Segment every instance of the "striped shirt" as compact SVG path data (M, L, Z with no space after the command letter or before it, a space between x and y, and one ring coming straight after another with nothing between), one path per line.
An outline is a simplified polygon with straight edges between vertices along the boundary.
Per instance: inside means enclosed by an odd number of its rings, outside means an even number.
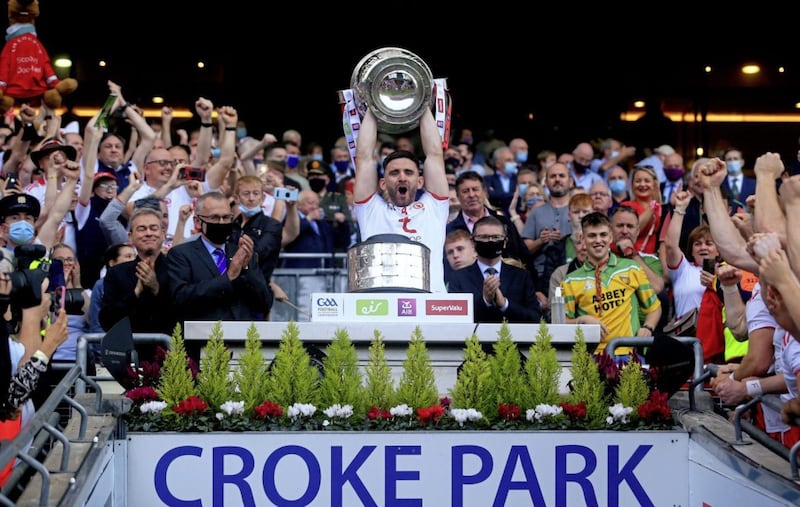
M587 262L577 269L567 274L561 285L564 296L566 317L572 319L585 315L597 317L610 331L597 347L595 353L601 353L610 339L621 337L635 337L641 325L639 313L648 314L660 308L660 302L652 288L643 269L633 260L622 258L610 253L608 262L599 274L600 286L596 284L595 266ZM615 355L628 354L632 349L625 347L616 348Z

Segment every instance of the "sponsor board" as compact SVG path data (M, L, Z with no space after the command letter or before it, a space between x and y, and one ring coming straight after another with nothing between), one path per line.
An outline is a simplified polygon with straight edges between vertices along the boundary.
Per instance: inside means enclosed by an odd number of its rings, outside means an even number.
M450 322L473 323L473 294L385 293L313 293L311 297L311 322L337 321L370 322Z

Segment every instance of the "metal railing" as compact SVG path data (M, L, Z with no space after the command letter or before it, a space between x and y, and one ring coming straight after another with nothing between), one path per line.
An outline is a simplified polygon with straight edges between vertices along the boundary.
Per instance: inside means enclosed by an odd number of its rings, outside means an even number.
M0 462L4 465L18 458L41 476L41 489L39 495L39 505L43 506L48 505L51 484L50 473L41 462L37 461L38 451L29 448L29 442L40 442L42 449L47 441L54 439L61 443L63 450L58 472L67 472L69 463L71 450L71 442L61 430L56 427L58 419L57 407L63 401L71 405L81 417L78 433L78 441L85 440L88 423L88 413L86 409L71 398L68 393L79 378L95 387L96 392L95 401L95 410L100 413L102 405L102 392L98 385L84 374L79 365L73 365L43 404L38 408L31 419L14 439L2 441L0 445ZM7 495L21 477L22 471L16 472L0 492L0 504L14 507L14 503ZM43 431L47 436L43 436Z

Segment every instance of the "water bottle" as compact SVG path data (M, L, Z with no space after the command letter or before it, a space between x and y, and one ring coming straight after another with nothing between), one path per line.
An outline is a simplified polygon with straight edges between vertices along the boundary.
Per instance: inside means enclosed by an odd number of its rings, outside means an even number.
M556 287L555 290L553 299L550 306L551 316L551 324L565 324L565 310L564 301L560 287Z

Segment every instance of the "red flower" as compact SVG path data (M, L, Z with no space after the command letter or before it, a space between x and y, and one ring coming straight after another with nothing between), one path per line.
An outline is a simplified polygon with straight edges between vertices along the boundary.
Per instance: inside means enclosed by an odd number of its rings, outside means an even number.
M367 415L369 420L387 420L392 418L392 415L390 411L373 406L371 406Z
M208 404L199 397L192 395L177 404L173 409L175 413L182 415L192 415L202 413L208 409Z
M562 403L560 405L563 410L564 414L569 418L573 420L585 418L587 413L586 408L586 403L582 401L576 404Z
M439 405L435 405L425 408L418 408L416 411L420 422L424 427L430 422L437 424L442 415L445 413L445 408Z
M141 404L150 401L154 401L159 399L159 396L155 389L149 386L144 387L140 387L132 389L126 392L125 396L133 401L134 404Z
M449 408L451 404L451 401L447 396L440 398L440 405L444 407L445 409Z
M671 410L667 403L667 393L661 393L657 390L652 392L647 401L637 408L637 412L642 419L647 422L668 422L671 418Z
M253 408L257 419L265 419L268 417L280 417L283 413L283 409L279 404L272 402L269 400Z
M518 405L510 404L505 404L501 403L498 407L498 412L501 418L506 421L515 420L519 419L520 415L520 408Z

